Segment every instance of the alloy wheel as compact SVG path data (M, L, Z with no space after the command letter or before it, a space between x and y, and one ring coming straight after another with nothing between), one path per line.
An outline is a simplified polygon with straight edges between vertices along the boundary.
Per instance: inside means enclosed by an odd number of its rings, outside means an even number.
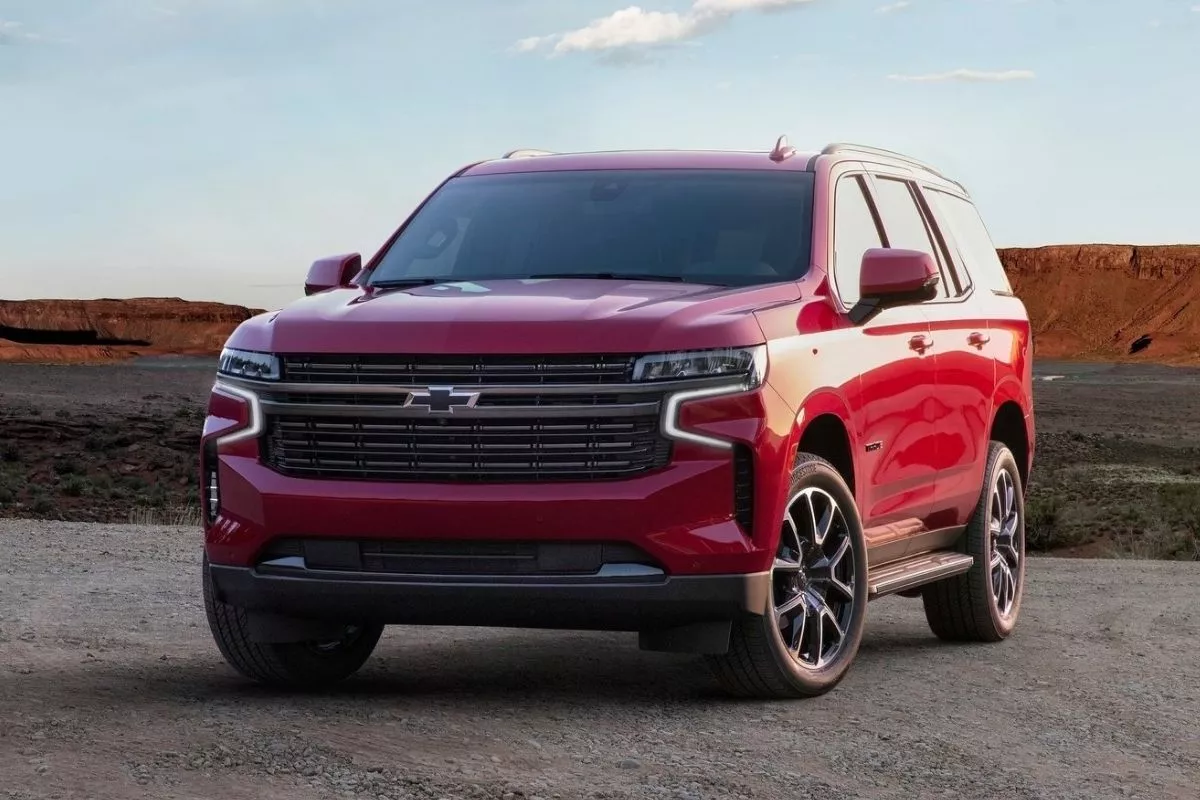
M1001 616L1008 617L1012 612L1019 590L1021 558L1023 533L1021 529L1014 483L1008 470L1000 469L991 492L988 521L991 546L990 571L990 583L992 597Z
M824 668L839 655L845 645L854 611L855 593L855 567L852 534L842 511L831 494L811 486L798 493L789 502L782 526L781 538L772 573L773 603L776 624L786 649L801 667L814 670Z

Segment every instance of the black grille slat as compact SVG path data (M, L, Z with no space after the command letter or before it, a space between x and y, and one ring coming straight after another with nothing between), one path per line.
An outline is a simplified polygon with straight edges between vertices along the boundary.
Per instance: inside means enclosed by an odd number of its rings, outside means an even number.
M647 402L647 394L615 394L573 393L569 394L486 394L481 396L476 403L477 408L504 407L599 407L643 403ZM330 393L284 392L263 392L261 396L264 401L285 404L302 405L349 406L378 406L403 407L409 395L405 392L387 393Z
M739 445L735 448L734 469L735 474L734 489L734 507L736 520L747 535L752 535L753 531L754 501L754 474L752 456L750 450L743 445Z
M664 466L670 455L670 443L659 435L657 416L614 418L578 418L542 420L488 419L443 419L435 421L413 418L286 416L268 415L264 460L280 473L304 477L405 481L444 479L466 482L518 482L626 477Z
M458 386L575 384L582 385L627 383L631 376L634 356L599 355L595 356L457 356L331 355L316 355L291 355L283 357L283 380L293 383L387 385L409 385L446 384Z

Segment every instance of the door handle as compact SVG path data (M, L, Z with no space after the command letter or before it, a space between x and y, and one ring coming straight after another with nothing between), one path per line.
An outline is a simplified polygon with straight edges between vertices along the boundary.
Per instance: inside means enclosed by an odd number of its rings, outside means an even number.
M973 332L967 337L967 341L970 346L981 348L990 341L990 335L980 332Z
M913 350L922 353L933 345L932 338L924 334L913 335L909 340L909 347Z

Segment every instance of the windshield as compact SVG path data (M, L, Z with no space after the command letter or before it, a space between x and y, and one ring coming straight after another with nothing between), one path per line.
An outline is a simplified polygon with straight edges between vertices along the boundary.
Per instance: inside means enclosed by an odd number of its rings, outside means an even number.
M751 285L798 279L809 269L813 173L713 170L550 171L546 172L462 177L451 180L428 201L384 255L370 277L370 286L393 283L577 276L671 280L720 285Z

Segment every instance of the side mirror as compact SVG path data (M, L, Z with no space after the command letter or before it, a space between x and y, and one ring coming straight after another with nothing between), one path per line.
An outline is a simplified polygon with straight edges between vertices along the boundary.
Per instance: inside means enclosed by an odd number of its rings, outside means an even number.
M304 288L307 296L323 291L335 288L351 287L353 279L362 271L362 259L360 254L355 253L326 258L315 261L311 266L306 277Z
M935 298L940 280L937 264L930 253L919 251L888 248L875 248L865 252L862 260L860 276L860 302L849 312L853 322L860 323L876 312L885 308L924 302Z

